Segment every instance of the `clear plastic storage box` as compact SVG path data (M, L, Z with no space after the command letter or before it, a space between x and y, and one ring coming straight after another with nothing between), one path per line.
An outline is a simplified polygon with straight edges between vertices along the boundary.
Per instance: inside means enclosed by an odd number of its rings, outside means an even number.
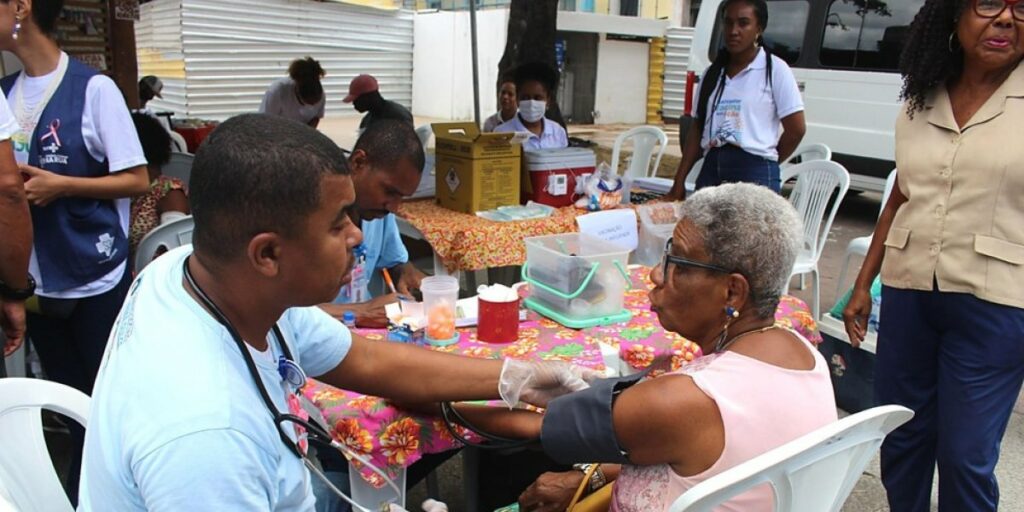
M623 308L625 291L631 286L626 267L630 251L611 243L589 235L578 233L563 234L526 238L527 263L523 267L523 277L530 285L531 292L525 303L527 307L568 327L582 328L628 321L632 315Z

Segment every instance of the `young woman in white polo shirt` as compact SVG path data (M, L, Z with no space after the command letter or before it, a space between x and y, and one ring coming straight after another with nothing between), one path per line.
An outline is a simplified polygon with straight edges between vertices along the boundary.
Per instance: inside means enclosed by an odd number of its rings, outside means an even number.
M702 78L695 122L686 137L683 157L676 173L675 182L667 197L671 199L682 199L685 194L684 181L692 167L703 153L704 163L696 185L697 189L726 182L749 182L764 185L777 192L780 188L779 162L791 155L801 141L806 129L801 95L791 69L781 58L772 55L763 44L763 35L769 17L765 0L728 0L722 4L720 17L725 45Z

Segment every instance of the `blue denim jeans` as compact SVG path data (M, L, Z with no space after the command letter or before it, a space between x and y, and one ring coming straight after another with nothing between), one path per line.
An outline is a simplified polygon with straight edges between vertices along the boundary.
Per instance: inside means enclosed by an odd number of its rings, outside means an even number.
M722 147L711 148L705 155L702 169L696 183L696 190L706 187L715 186L729 182L744 182L758 184L767 187L777 193L781 192L780 169L777 162L763 157L751 154L734 145L727 145Z

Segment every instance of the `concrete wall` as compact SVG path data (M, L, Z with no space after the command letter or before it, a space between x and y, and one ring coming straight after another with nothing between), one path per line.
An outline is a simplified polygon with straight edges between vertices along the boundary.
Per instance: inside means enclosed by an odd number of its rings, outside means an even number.
M473 85L469 12L463 11L442 11L430 13L418 13L415 18L414 29L413 113L418 116L457 120L473 120ZM497 110L496 87L498 64L504 51L507 32L508 9L490 9L477 11L477 33L481 121Z
M598 47L598 59L595 109L598 114L595 118L595 124L629 123L642 125L646 120L646 109L648 86L648 77L649 43L643 42L609 40L603 34Z

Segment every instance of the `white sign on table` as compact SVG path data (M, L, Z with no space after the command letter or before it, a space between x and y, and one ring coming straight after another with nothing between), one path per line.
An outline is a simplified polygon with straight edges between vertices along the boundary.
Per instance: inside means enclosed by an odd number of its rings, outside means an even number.
M579 216L576 219L580 232L588 234L621 246L631 251L636 249L638 245L638 239L637 218L634 210L626 208L601 211Z

